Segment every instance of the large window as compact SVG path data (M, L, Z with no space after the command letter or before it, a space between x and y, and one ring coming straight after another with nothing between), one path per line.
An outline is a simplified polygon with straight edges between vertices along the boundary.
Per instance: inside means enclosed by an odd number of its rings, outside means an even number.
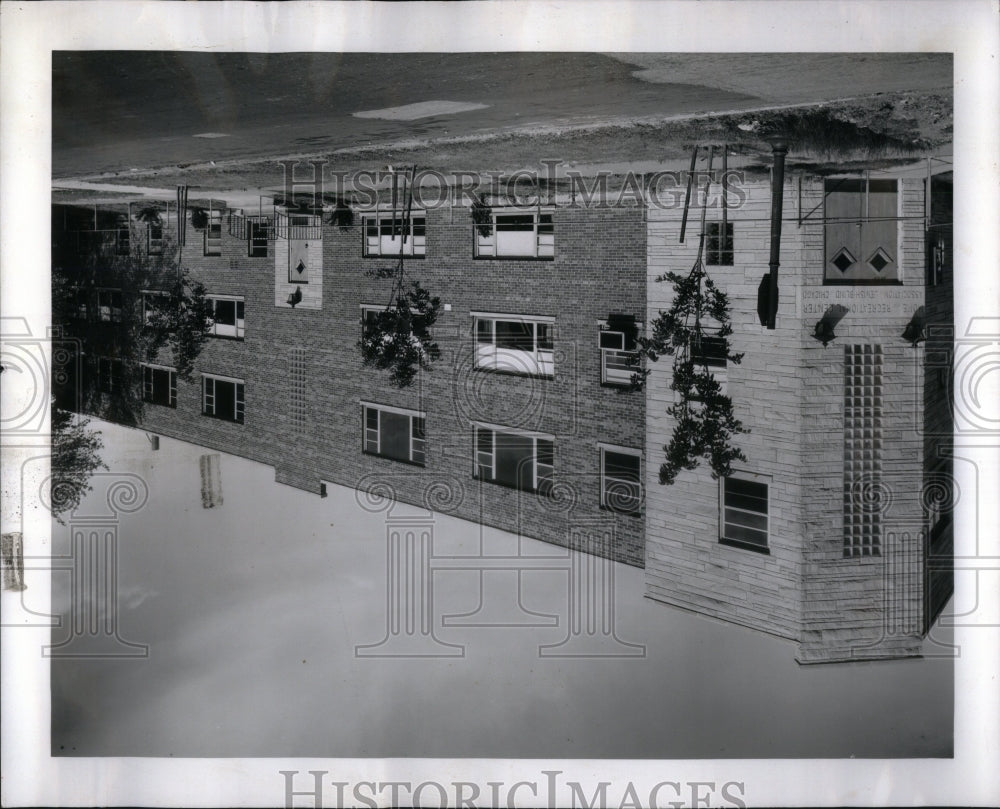
M210 332L213 336L243 339L245 331L244 306L244 298L234 296L219 296L211 295L208 299L212 307L212 324Z
M122 293L120 289L98 289L98 310L100 320L107 322L120 322L122 314Z
M735 473L720 480L720 543L768 554L769 520L769 477L747 473Z
M529 258L550 259L554 258L554 227L551 213L520 209L515 212L495 212L489 235L484 235L478 227L474 228L475 236L475 256L482 258Z
M641 450L604 444L599 445L601 478L601 507L628 514L640 514L642 505Z
M512 315L492 315L473 312L476 344L476 368L520 374L552 377L554 373L553 329L555 319Z
M177 401L176 369L161 366L142 364L143 380L143 402L175 408Z
M526 432L488 425L475 425L473 438L475 450L474 477L524 491L546 494L551 491L554 466L554 438L550 435Z
M385 256L396 257L400 255L421 257L425 255L426 247L426 220L424 215L411 215L409 225L404 227L404 216L398 212L395 216L390 213L369 215L363 218L365 235L364 255L370 257Z
M240 379L210 375L203 375L203 414L221 419L243 424L245 407L244 396L244 382Z
M824 206L825 258L824 282L830 284L898 283L898 200L896 180L839 179L826 181Z
M222 252L222 211L213 209L207 212L208 219L204 237L204 255L209 256L220 256Z
M364 440L363 445L364 452L396 460L423 466L425 462L425 417L423 413L364 402L362 406Z

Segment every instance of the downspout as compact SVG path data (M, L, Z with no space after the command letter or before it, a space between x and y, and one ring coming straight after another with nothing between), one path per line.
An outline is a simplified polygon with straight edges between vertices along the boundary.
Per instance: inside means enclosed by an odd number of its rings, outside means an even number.
M768 294L768 314L766 328L771 330L775 329L778 300L778 272L779 266L783 203L784 165L789 143L786 138L781 136L770 139L773 151L772 192Z

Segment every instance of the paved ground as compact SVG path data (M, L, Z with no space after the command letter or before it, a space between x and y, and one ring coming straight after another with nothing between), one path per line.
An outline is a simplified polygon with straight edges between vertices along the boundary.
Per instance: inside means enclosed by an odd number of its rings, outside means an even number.
M615 564L615 633L622 642L645 646L645 657L540 657L539 648L567 638L566 572L533 570L522 575L521 602L526 610L557 617L552 626L443 626L441 616L472 612L481 604L515 622L525 615L517 606L517 575L498 573L482 582L474 569L435 572L433 625L441 642L464 646L464 656L437 659L357 658L355 646L380 643L386 635L386 522L424 513L398 504L390 512L362 510L353 490L332 486L326 500L274 483L271 468L223 454L221 465L223 505L202 509L198 473L199 447L167 439L153 453L143 432L103 425L110 469L142 476L150 490L145 508L121 519L119 562L119 632L125 640L149 644L149 657L141 660L51 660L53 754L84 756L376 756L595 758L947 757L952 751L953 665L940 658L803 667L795 663L793 644L645 599L641 570ZM434 519L435 554L467 558L486 554L561 555L561 549L464 522L438 514ZM107 480L98 478L84 510L105 512ZM54 575L53 608L66 615L68 576ZM67 528L53 526L53 554L67 551ZM928 653L943 651L928 641Z

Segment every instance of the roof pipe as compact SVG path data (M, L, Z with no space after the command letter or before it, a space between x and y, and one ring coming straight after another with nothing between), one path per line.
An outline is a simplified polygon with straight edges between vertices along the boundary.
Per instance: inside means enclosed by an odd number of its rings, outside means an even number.
M783 206L784 166L788 147L788 139L784 136L774 136L768 140L772 147L773 160L771 197L772 201L771 212L769 272L768 285L768 312L766 329L775 330L778 299L778 273L780 261L780 248Z

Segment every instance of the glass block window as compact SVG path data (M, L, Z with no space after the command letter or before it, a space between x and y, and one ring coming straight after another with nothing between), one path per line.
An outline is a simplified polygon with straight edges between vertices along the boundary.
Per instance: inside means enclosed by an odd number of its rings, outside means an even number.
M289 363L289 419L292 432L299 435L306 435L307 405L307 393L306 382L307 378L306 365L306 350L302 348L294 348L290 350Z
M844 347L844 488L843 500L844 540L843 553L845 557L881 556L882 516L884 490L882 486L882 439L881 424L883 388L882 381L882 347L878 345L850 345Z

